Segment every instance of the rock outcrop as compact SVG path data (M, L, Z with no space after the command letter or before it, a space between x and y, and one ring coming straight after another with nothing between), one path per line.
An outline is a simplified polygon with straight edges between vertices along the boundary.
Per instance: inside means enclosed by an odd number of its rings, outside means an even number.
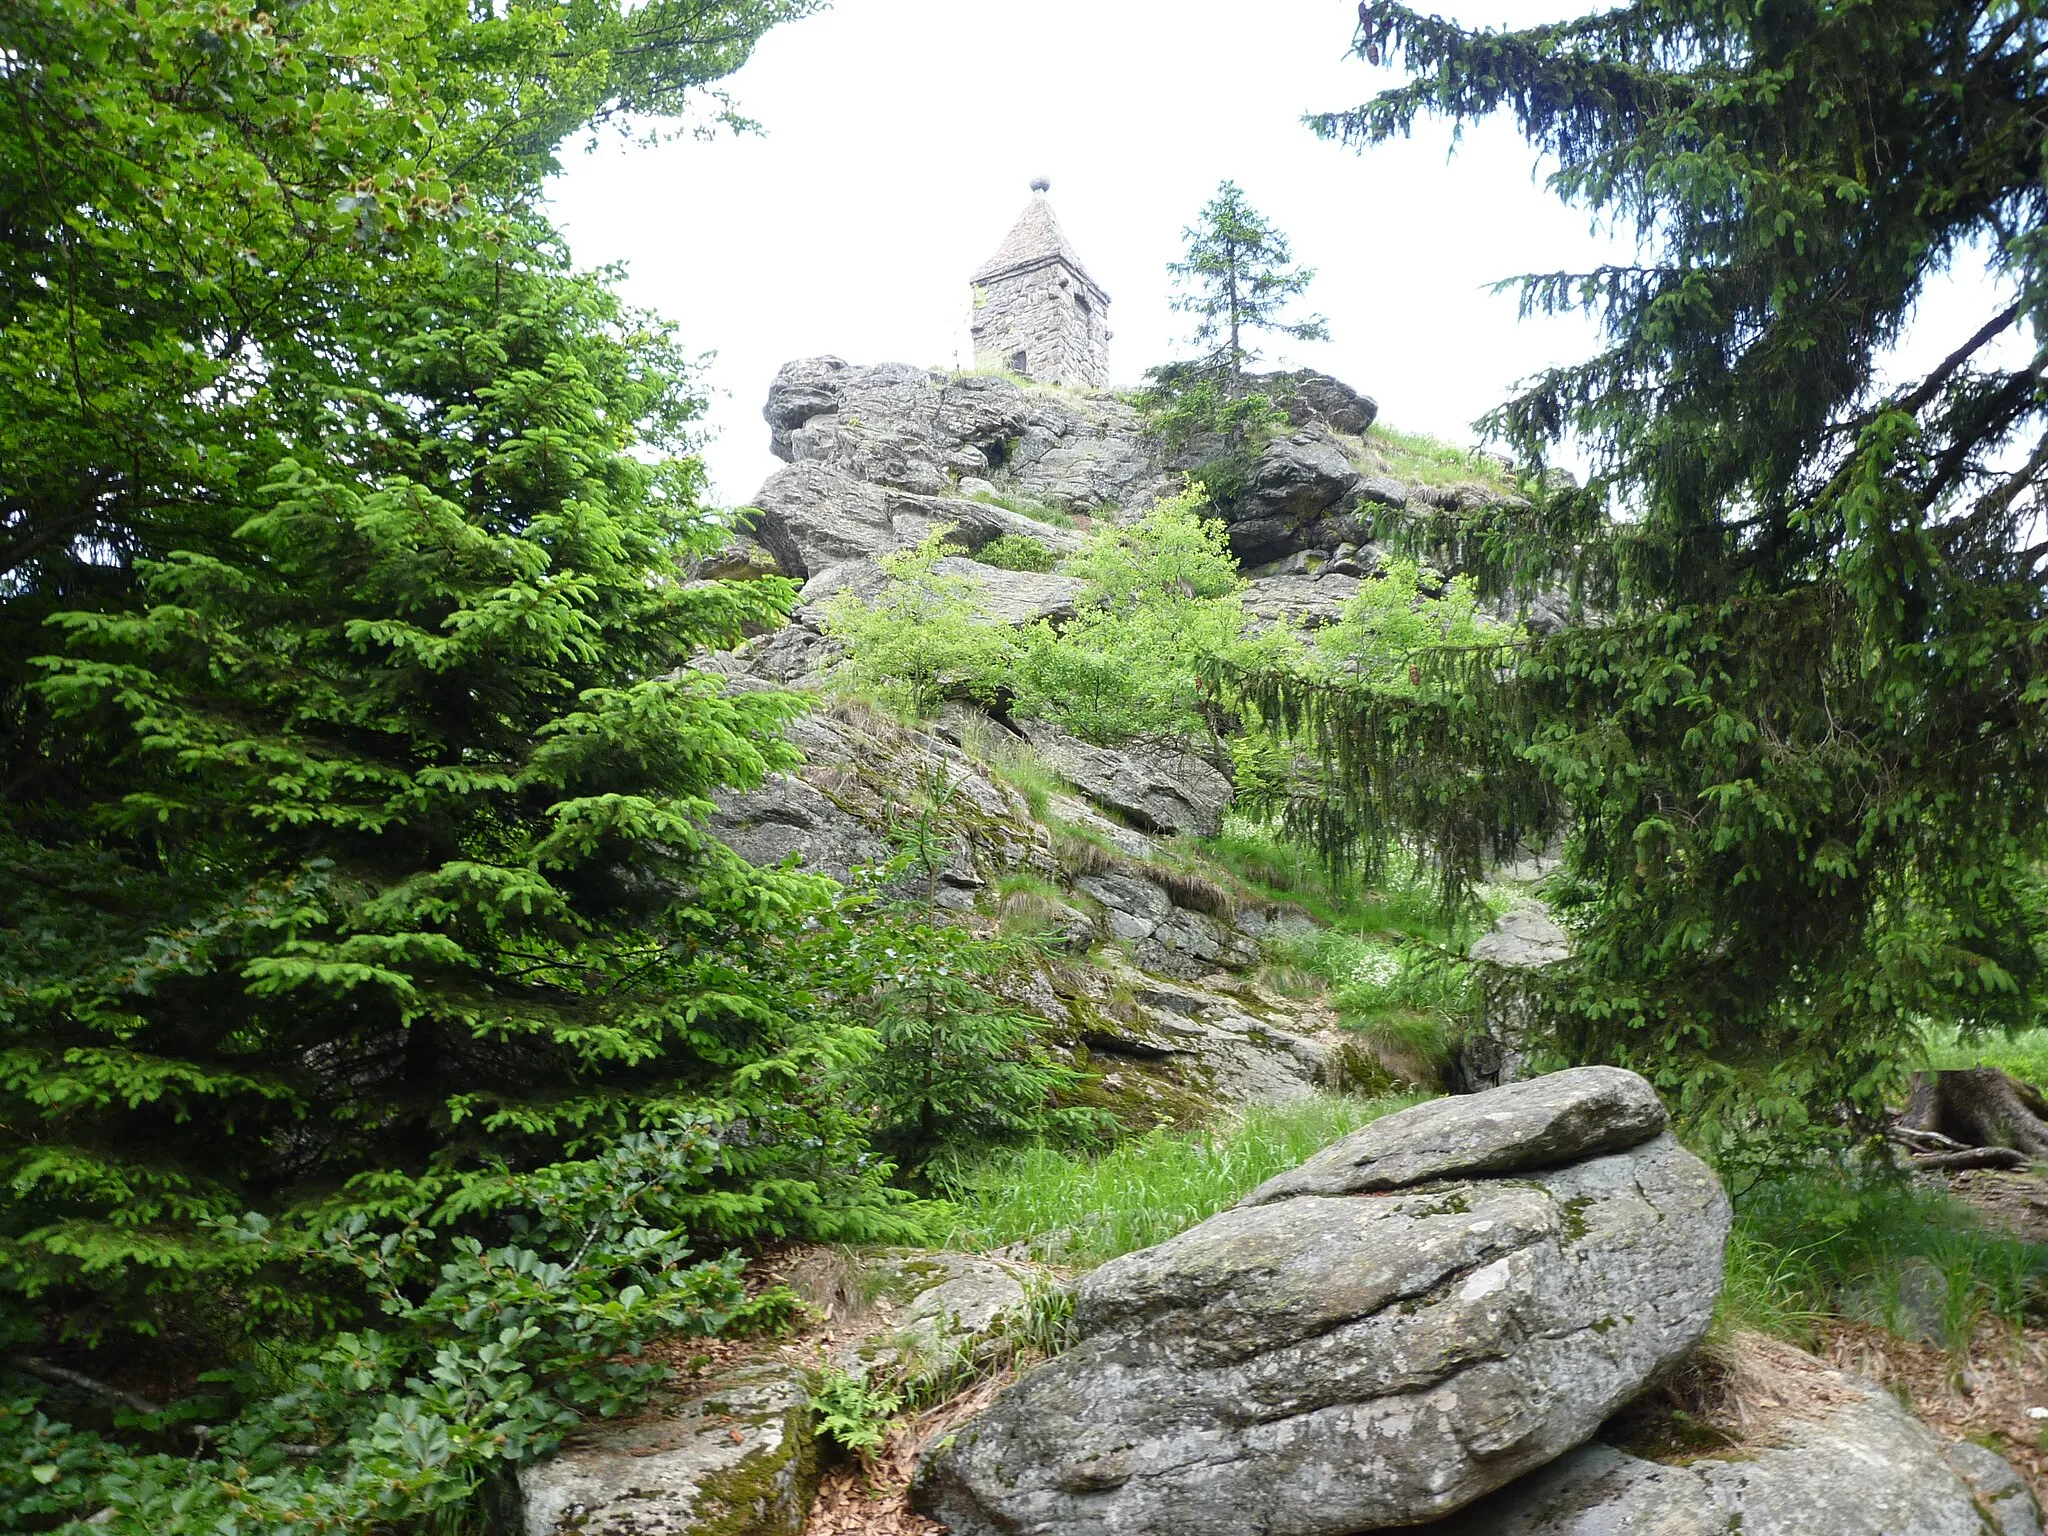
M1649 1085L1616 1069L1589 1068L1388 1117L1176 1240L1111 1262L1080 1282L1074 1348L1025 1376L922 1467L918 1502L960 1536L1234 1536L1247 1530L1340 1536L1443 1517L1587 1440L1610 1413L1687 1354L1705 1332L1719 1287L1729 1207L1710 1171L1669 1136Z
M879 1324L833 1351L833 1364L852 1375L942 1391L969 1373L995 1367L1013 1356L1033 1284L1053 1285L1045 1275L1029 1266L976 1254L901 1249L859 1257L857 1281L866 1312Z
M1572 952L1572 940L1539 901L1521 899L1500 916L1490 930L1473 942L1469 954L1482 965L1484 1002L1481 1019L1455 1044L1450 1085L1458 1091L1477 1091L1510 1083L1526 1075L1530 1047L1526 1004L1515 987L1513 973L1542 969L1565 961Z
M1137 510L1173 488L1174 482L1147 444L1142 416L1112 396L1035 388L993 375L951 375L905 365L853 366L838 358L823 357L790 362L777 374L764 409L774 452L798 469L814 466L831 478L818 483L864 484L931 496L954 495L962 478L999 478L1017 495L1071 514L1111 508Z
M1378 418L1378 403L1330 375L1306 369L1262 376L1256 381L1260 387L1282 398L1291 421L1298 425L1315 420L1339 432L1357 435L1365 433Z
M1284 1098L1345 1081L1394 1082L1384 1064L1376 1076L1314 1006L1285 1005L1232 982L1259 968L1274 914L1177 874L1153 839L1216 836L1234 797L1229 775L1199 753L1152 741L1102 749L1039 723L954 706L956 719L913 730L834 704L794 728L809 765L748 794L722 796L711 830L749 859L770 864L788 857L843 881L889 862L901 842L901 825L937 784L953 794L943 868L895 875L892 889L986 921L1013 921L1013 895L1068 961L1021 1003L1047 1020L1052 1038L1088 1052L1117 1106L1141 1117L1183 1119L1234 1097ZM845 654L826 622L834 598L879 593L883 559L944 525L966 554L942 559L939 572L974 584L978 617L991 624L1067 623L1086 594L1072 576L1001 569L975 558L998 538L1029 538L1058 558L1079 548L1086 520L1132 521L1179 483L1198 446L1173 454L1134 407L1108 393L1045 388L996 375L958 376L900 365L858 367L829 356L788 363L777 376L764 411L775 451L788 463L761 489L753 538L718 569L758 575L768 561L803 584L789 625L701 662L739 687L826 687ZM1293 425L1265 446L1224 513L1240 554L1277 554L1280 564L1254 569L1244 601L1255 622L1313 627L1335 621L1383 558L1366 540L1372 507L1439 504L1446 490L1402 481L1360 436L1377 414L1373 401L1324 374L1300 373L1266 379ZM1038 814L987 765L1028 740L1031 754L1073 788ZM1212 1001L1177 1019L1124 1003L1105 1011L1094 982L1126 972L1139 994L1163 985L1204 989Z
M1233 785L1222 772L1190 751L1140 744L1122 750L1095 747L1043 724L1027 722L1020 729L1046 763L1098 804L1114 812L1142 830L1165 835L1216 836L1233 797Z
M1004 535L1031 538L1061 555L1077 545L1076 519L1134 520L1218 449L1199 441L1176 452L1150 433L1145 416L1113 394L1045 388L997 375L955 375L898 364L858 367L834 356L791 361L777 374L764 409L773 450L788 463L759 490L752 538L782 572L806 584L795 626L816 633L822 626L810 607L832 591L872 583L874 559L912 544L943 523L970 556ZM1330 579L1354 582L1376 570L1380 553L1370 542L1374 518L1390 510L1480 506L1506 495L1495 482L1421 486L1387 473L1384 460L1360 439L1378 415L1374 401L1329 376L1303 370L1262 380L1285 406L1293 428L1266 444L1247 468L1243 487L1217 508L1238 559L1253 573L1248 605L1256 614L1326 624L1347 592ZM986 567L968 568L1001 623L1065 617L1072 607L1036 582ZM830 650L806 641L748 648L747 670L775 682L798 681L804 662L829 663Z
M793 1365L769 1361L741 1367L657 1415L626 1427L594 1429L555 1456L522 1468L519 1481L524 1536L761 1536L799 1536L819 1476L807 1378Z
M1009 875L1068 882L1078 906L1067 911L1069 950L1111 941L1088 965L1052 965L1014 1002L1046 1021L1048 1042L1087 1051L1105 1107L1123 1110L1134 1124L1187 1119L1222 1103L1289 1100L1371 1078L1354 1038L1340 1033L1319 1007L1271 996L1224 976L1258 966L1262 938L1304 920L1230 903L1222 892L1153 861L1159 847L1147 833L1107 817L1090 800L1056 795L1048 808L1075 839L1068 865L1023 795L996 776L962 744L1004 730L982 714L958 706L929 729L912 729L845 700L800 717L789 732L808 762L751 792L723 792L708 828L743 857L768 866L794 856L802 868L849 883L889 866L898 851L890 833L936 797L945 847L934 868L896 868L887 889L961 913L996 916L996 888ZM1129 755L1070 744L1088 755L1081 774L1111 803L1170 831L1214 828L1230 795L1229 781L1202 760L1175 753ZM766 686L742 675L732 687Z
M1371 531L1354 513L1354 502L1364 479L1328 428L1311 424L1268 444L1252 465L1245 488L1220 509L1233 553L1245 565L1271 561L1297 550L1363 543Z
M1443 1536L1608 1536L1637 1531L1665 1536L2025 1536L2039 1536L2040 1514L2022 1478L1995 1453L1969 1444L1946 1447L1881 1388L1799 1356L1799 1400L1738 1452L1663 1465L1603 1444L1587 1445L1431 1529Z

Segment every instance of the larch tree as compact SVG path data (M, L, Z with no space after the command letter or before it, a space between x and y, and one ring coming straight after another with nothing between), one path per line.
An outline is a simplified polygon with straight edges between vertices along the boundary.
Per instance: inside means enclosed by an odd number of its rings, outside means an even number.
M1293 806L1295 826L1337 852L1414 838L1435 858L1453 898L1480 879L1485 858L1522 838L1569 830L1563 898L1580 940L1576 959L1532 986L1535 1015L1570 1059L1619 1061L1651 1072L1708 1135L1784 1137L1877 1124L1923 1020L1989 1028L2032 1021L2043 968L2041 862L2048 823L2048 635L2042 339L2048 288L2041 16L2026 0L1726 4L1641 0L1593 15L1517 31L1472 31L1397 5L1362 5L1357 54L1405 62L1409 78L1356 109L1311 118L1318 134L1366 149L1437 113L1459 124L1506 112L1548 160L1553 191L1638 240L1636 261L1521 279L1524 311L1585 310L1606 337L1595 356L1532 378L1487 423L1535 472L1568 435L1584 446L1593 474L1576 490L1532 472L1529 502L1391 527L1423 546L1452 545L1493 595L1570 588L1586 616L1558 634L1433 654L1425 699L1269 674L1248 690L1319 750L1335 793ZM1899 380L1891 353L1934 281L1982 258L1998 295L1932 366Z

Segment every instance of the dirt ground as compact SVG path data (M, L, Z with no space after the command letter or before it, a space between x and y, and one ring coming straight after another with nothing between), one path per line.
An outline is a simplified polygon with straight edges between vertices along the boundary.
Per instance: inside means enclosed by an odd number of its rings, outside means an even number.
M1824 1327L1823 1357L1892 1390L1946 1441L1972 1440L1998 1451L2025 1476L2038 1499L2048 1506L2048 1385L2048 1329L2030 1327L2019 1332L1989 1320L1981 1326L1967 1364L1959 1365L1945 1348L1904 1341L1870 1324L1834 1323Z
M2037 1169L2023 1172L1982 1171L1957 1173L1949 1177L1949 1187L1957 1197L1982 1212L1989 1224L2032 1242L2048 1244L2048 1172Z

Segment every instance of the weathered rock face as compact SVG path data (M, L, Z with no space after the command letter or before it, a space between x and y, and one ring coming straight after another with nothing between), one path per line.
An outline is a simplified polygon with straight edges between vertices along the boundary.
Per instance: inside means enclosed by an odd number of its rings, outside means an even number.
M1358 435L1367 431L1378 417L1378 403L1334 377L1310 369L1262 376L1255 382L1284 399L1291 421L1298 425L1317 421L1339 432Z
M753 530L757 541L787 574L805 581L844 562L870 559L917 543L937 527L949 527L948 540L971 553L1006 535L1030 538L1061 554L1079 547L1078 535L996 504L953 494L924 494L871 483L838 466L803 462L778 472L761 489L754 502L760 513Z
M1146 445L1144 423L1136 411L1111 398L1034 389L1000 377L951 375L900 365L858 367L827 357L791 362L778 373L765 408L774 451L793 465L833 467L858 481L934 496L952 495L962 477L997 478L1017 494L1069 512L1140 508L1172 488L1170 479Z
M1304 571L1280 573L1254 580L1242 601L1246 612L1269 622L1289 622L1311 631L1339 621L1344 604L1357 594L1363 583L1354 576L1329 571L1326 567L1309 573L1303 560Z
M985 884L1007 872L1054 873L1047 834L1031 816L1022 795L998 781L957 748L932 735L907 729L855 705L824 708L793 722L788 734L808 760L799 774L780 775L754 792L722 793L708 829L750 862L771 866L796 853L804 869L848 883L857 870L884 865L895 852L887 836L892 820L916 813L912 803L920 788L944 794L944 825L953 834L942 868L903 876L924 883L918 894L933 893L941 906L968 906Z
M1566 960L1572 952L1571 939L1538 901L1525 900L1517 902L1471 945L1470 956L1492 970L1485 985L1483 1015L1477 1026L1461 1038L1454 1053L1452 1077L1454 1090L1472 1092L1513 1082L1525 1075L1530 1047L1525 1004L1502 974L1543 968Z
M1947 1449L1885 1392L1854 1376L1821 1371L1826 1380L1808 1416L1782 1420L1764 1443L1730 1459L1707 1458L1676 1467L1645 1460L1601 1444L1587 1445L1431 1529L1445 1536L1611 1536L1638 1531L1659 1536L2001 1536L2033 1536L2041 1530L2035 1502L2014 1470L1993 1453L1971 1444Z
M1019 572L982 564L969 558L949 556L938 561L933 569L941 576L967 579L975 585L981 609L980 620L991 624L1021 625L1045 618L1059 623L1072 617L1085 586L1079 580L1053 573ZM800 591L804 605L823 604L845 591L869 600L883 591L889 579L873 560L856 559L827 567L812 576Z
M1182 1119L1222 1102L1281 1102L1362 1080L1356 1045L1315 1005L1204 988L1224 971L1253 969L1261 959L1260 938L1306 920L1223 908L1198 892L1171 892L1146 873L1157 846L1144 833L1110 820L1083 800L1057 795L1051 808L1063 823L1119 850L1125 866L1068 876L1076 892L1063 942L1074 951L1106 938L1126 942L1134 968L1112 951L1059 970L1059 987L1044 977L1012 1001L1046 1021L1053 1041L1088 1050L1106 1102L1130 1112L1135 1123ZM986 716L958 707L927 731L910 729L843 701L797 720L790 733L809 761L752 792L722 794L708 828L743 857L768 866L795 854L804 869L845 881L889 863L891 821L907 815L924 787L944 784L951 794L941 823L949 844L938 869L899 872L889 893L987 917L999 906L996 885L1006 874L1061 878L1048 829L1034 819L1023 796L961 749L971 735L1000 730ZM1193 758L1195 776L1210 807L1227 802L1229 783ZM1162 977L1184 986L1178 1009L1110 999L1155 996ZM1188 813L1187 802L1161 791L1153 806ZM742 675L731 687L765 686Z
M768 1363L739 1369L658 1417L627 1428L595 1430L587 1440L522 1470L519 1479L525 1536L799 1536L818 1480L808 1383L794 1366Z
M1165 834L1217 835L1234 794L1230 780L1213 766L1190 752L1140 746L1118 749L1097 748L1041 723L1026 723L1021 729L1047 763L1099 804L1113 810L1144 830Z
M1250 565L1274 560L1296 550L1362 542L1368 531L1349 514L1363 478L1326 427L1313 423L1269 443L1252 466L1246 488L1221 510L1234 556ZM1342 519L1341 525L1325 527L1333 513Z
M1663 1131L1667 1117L1653 1089L1640 1075L1617 1068L1591 1067L1558 1073L1486 1095L1435 1100L1366 1127L1254 1190L1240 1203L1249 1208L1307 1195L1334 1196L1383 1193L1431 1182L1561 1165L1635 1146Z
M1585 1069L1388 1118L1328 1152L1292 1186L1279 1181L1175 1240L1106 1264L1079 1285L1076 1347L1026 1376L923 1466L919 1503L959 1536L1239 1536L1342 1536L1442 1517L1586 1440L1613 1410L1686 1354L1705 1332L1719 1287L1729 1208L1712 1174L1664 1131L1647 1085L1610 1069Z
M967 1371L990 1368L1011 1357L1032 1284L1052 1285L1050 1278L1030 1266L974 1254L905 1249L860 1257L858 1285L871 1296L869 1308L882 1325L839 1347L833 1353L833 1364L850 1374L913 1383L931 1382L943 1387Z

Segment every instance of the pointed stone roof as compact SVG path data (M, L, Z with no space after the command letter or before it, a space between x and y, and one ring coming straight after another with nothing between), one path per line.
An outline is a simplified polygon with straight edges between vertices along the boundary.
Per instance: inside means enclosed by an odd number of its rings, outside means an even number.
M1062 263L1106 301L1107 297L1088 273L1060 227L1045 194L1050 184L1042 180L1032 182L1033 197L993 257L974 273L970 280L974 285L1057 262Z

